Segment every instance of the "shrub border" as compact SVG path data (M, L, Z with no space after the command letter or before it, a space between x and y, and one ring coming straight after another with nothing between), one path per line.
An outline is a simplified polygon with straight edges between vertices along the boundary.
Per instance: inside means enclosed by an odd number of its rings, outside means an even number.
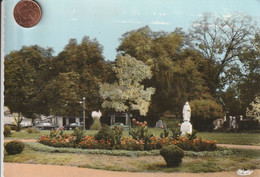
M30 142L26 143L29 147L36 151L48 152L53 153L73 153L92 154L100 154L118 156L131 156L129 157L136 156L150 156L159 155L159 150L143 151L135 151L119 150L115 150L97 149L90 149L72 148L54 147L42 144L38 142Z
M25 143L28 147L36 151L44 152L57 153L72 153L89 154L93 154L100 155L98 154L117 156L126 156L130 157L143 156L156 156L160 155L160 150L140 151L135 151L119 150L115 150L95 149L90 149L72 148L54 147L42 144L38 142L29 142ZM218 150L214 151L202 151L198 152L192 151L184 151L185 155L185 156L194 157L213 157L213 156L217 157L221 157L234 154L232 150L228 148L218 147Z

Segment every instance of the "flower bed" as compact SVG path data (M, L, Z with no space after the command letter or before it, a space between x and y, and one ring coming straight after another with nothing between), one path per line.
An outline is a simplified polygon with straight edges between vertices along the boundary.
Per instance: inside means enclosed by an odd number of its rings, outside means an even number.
M137 121L133 118L133 126L129 133L133 137L122 137L122 128L116 126L114 129L110 129L107 125L103 125L100 131L94 136L86 136L83 130L79 128L75 129L73 134L69 135L64 134L63 129L51 131L50 135L42 135L38 140L38 142L47 145L55 147L70 147L86 149L103 149L112 150L112 149L137 151L161 149L166 146L172 145L176 145L184 150L199 151L212 151L217 149L216 145L216 141L208 141L201 138L196 139L196 132L186 137L175 136L169 137L167 132L167 136L156 137L149 131L147 126L147 122L142 123Z
M85 149L110 149L133 150L151 150L160 149L164 147L172 144L176 145L184 150L201 151L211 151L216 150L216 141L208 141L200 138L198 139L190 140L184 137L179 137L176 139L165 137L167 138L159 138L154 136L150 137L149 141L145 142L143 139L137 140L130 137L123 137L119 144L111 144L112 140L96 140L94 136L86 136L80 140L79 144L75 144L76 137L72 134L73 135L60 135L53 137L48 136L50 135L42 135L38 140L40 143L51 146L56 147L75 147Z

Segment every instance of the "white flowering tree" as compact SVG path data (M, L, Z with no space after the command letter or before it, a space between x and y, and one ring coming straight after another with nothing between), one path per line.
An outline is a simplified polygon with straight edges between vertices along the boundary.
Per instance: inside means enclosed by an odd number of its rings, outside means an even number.
M259 121L260 123L260 98L258 95L253 102L251 102L252 109L251 110L247 108L246 115L249 117L255 118L254 119Z
M145 116L148 111L149 105L151 101L151 96L155 91L155 89L151 87L147 88L140 84L144 79L150 79L152 75L149 66L145 65L141 60L137 60L129 55L124 55L126 56L119 55L116 60L115 67L114 65L113 70L116 74L116 76L119 79L112 84L107 83L101 84L99 93L102 99L104 100L102 104L102 108L112 108L116 110L114 111L120 112L132 110L138 110L141 115Z

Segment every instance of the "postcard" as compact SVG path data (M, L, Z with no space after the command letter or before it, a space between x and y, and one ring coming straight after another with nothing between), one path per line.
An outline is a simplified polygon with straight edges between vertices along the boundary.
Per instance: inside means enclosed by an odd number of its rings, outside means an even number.
M220 0L216 1L198 0L70 0L2 0L1 6L1 176L92 176L204 176L259 176L260 172L259 158L260 146L260 109L260 0Z

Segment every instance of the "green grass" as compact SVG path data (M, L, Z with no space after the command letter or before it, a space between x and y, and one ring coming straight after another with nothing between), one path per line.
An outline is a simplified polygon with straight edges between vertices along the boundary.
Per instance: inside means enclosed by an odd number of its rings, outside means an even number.
M198 134L197 132L197 137L201 137L207 140L215 140L218 142L216 143L225 144L229 144L246 145L260 145L260 134L258 133L215 133L203 132L199 132Z
M159 155L160 151L161 150L141 151L137 151L117 150L111 150L95 149L91 149L71 148L64 148L47 146L37 142L29 142L27 143L26 143L29 148L34 150L36 151L54 153L71 153L90 154L94 154L98 155L102 154L104 155L123 156L135 157L140 156L150 156L155 155L153 156ZM215 151L203 151L199 152L189 151L185 151L185 155L191 157L220 157L229 155L233 154L233 151L229 149L225 148L219 148L219 150Z
M38 133L30 133L23 131L17 132L13 131L11 137L7 137L4 139L37 139L42 135L48 135L50 134L50 130L42 130ZM88 135L95 135L97 132L97 130L88 130L86 131ZM64 134L72 134L73 132L73 130L66 130L65 129Z
M88 154L92 154L101 155L99 154L118 156L132 156L130 157L139 156L144 156L159 155L159 150L143 151L136 151L118 150L112 150L94 149L90 149L72 148L64 148L47 146L37 142L29 142L31 143L26 143L29 148L34 150L37 151L41 152L58 153L71 153Z
M238 169L260 169L259 158L260 151L254 150L238 150L234 151L231 155L219 156L201 157L193 157L185 156L182 163L180 167L168 168L162 156L142 156L138 157L124 156L114 156L101 154L97 155L96 154L74 153L63 153L47 152L35 151L27 145L24 150L21 154L9 155L4 151L4 162L32 163L37 164L64 165L83 167L90 168L109 170L117 171L121 171L164 172L206 172L229 171L235 171Z

